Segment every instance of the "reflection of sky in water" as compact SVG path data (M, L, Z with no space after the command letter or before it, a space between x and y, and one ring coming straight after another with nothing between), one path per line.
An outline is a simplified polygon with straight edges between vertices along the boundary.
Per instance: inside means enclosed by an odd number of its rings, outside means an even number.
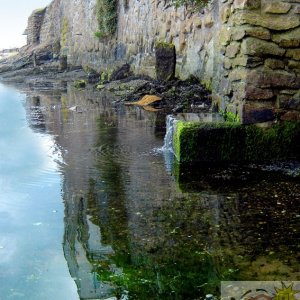
M58 154L54 153L55 145L51 136L34 133L27 125L24 106L25 96L17 93L0 85L0 299L50 299L78 299L75 285L68 271L62 248L62 243L64 226L63 221L63 206L61 198L61 182L54 159L57 159Z

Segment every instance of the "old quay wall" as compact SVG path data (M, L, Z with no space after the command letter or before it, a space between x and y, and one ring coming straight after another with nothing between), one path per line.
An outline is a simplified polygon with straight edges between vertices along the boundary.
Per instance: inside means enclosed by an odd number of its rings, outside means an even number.
M118 18L117 31L113 36L102 39L97 38L94 33L98 30L96 11L96 0L54 0L45 10L42 18L31 18L27 30L29 44L34 44L39 47L60 45L60 55L67 55L69 65L81 65L87 69L91 68L101 72L106 72L128 62L135 74L144 74L155 78L155 42L162 41L174 44L176 49L176 75L184 80L192 75L198 77L212 92L214 102L220 109L237 113L245 123L263 122L277 118L285 120L299 120L300 96L300 0L213 0L207 8L193 11L185 7L176 8L166 0L131 0L118 2Z

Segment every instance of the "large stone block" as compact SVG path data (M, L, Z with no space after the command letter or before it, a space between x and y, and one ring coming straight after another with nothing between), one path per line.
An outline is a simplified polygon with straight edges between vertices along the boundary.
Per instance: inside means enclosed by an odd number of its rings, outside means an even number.
M273 109L268 107L263 107L262 105L258 105L255 103L248 103L243 105L242 120L244 125L245 124L253 124L266 122L275 120L275 113Z
M274 124L268 128L262 128L255 125L245 125L227 122L220 123L189 122L177 121L173 136L173 145L175 154L180 163L203 162L250 162L267 161L296 158L300 158L300 124L299 122L285 122ZM248 106L249 112L257 116L256 120L271 120L275 115L265 109L254 111Z
M176 59L176 55L175 46L172 44L161 42L157 42L156 45L155 49L156 55L156 71L157 79L162 81L166 81L171 80L173 79L175 75Z
M266 100L271 99L274 95L272 89L265 89L259 88L250 84L247 84L245 87L245 91L244 98L247 100Z
M286 57L292 58L294 60L298 60L299 62L300 58L300 49L289 49L291 50L287 50L286 55Z
M278 45L272 42L265 41L251 37L247 37L249 38L244 39L242 43L241 49L241 53L248 55L254 56L263 57L270 55L278 56L282 56L284 55L286 51L278 46Z
M238 66L248 67L249 68L253 68L263 64L263 58L258 57L254 57L245 55L240 55L230 61L232 67L234 68Z
M300 82L299 77L298 77L293 73L288 72L283 70L266 70L260 69L258 70L254 70L250 71L247 75L246 83L251 84L257 87L264 88L282 88L289 89L287 88L295 89L299 89L300 87Z
M266 5L265 6L263 10L265 13L276 14L284 14L288 13L292 6L290 3L278 2L271 2Z
M263 15L258 11L240 11L235 14L232 18L235 25L240 25L247 24L259 26L273 30L281 31L285 30L294 29L300 25L300 18L295 15L273 15L269 14Z
M261 0L234 0L234 1L233 5L235 9L257 9L261 7Z
M264 40L269 40L271 39L271 35L269 30L268 29L256 26L251 26L243 25L232 29L232 34L231 36L232 40L241 40L245 37L249 36L258 38Z
M266 67L274 70L277 69L284 69L286 64L285 63L285 62L279 59L269 58L268 57L265 61L265 65Z
M232 42L226 49L225 56L230 58L234 58L239 53L240 49L240 43L238 42Z
M278 44L279 44L280 47L292 48L296 48L300 46L300 28L296 28L287 32L276 34L275 33L272 37L272 40Z

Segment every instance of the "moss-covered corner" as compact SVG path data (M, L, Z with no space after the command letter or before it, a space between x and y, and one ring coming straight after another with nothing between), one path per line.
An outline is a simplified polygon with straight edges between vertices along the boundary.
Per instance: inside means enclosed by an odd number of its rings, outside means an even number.
M75 81L73 85L74 85L75 88L81 89L85 88L87 84L86 80L78 80L76 81Z
M237 123L228 122L220 123L193 123L178 121L176 123L173 138L173 144L175 156L180 163L201 162L252 162L267 161L285 159L300 159L300 122L285 122L276 124L269 128L262 128L255 125L244 125Z

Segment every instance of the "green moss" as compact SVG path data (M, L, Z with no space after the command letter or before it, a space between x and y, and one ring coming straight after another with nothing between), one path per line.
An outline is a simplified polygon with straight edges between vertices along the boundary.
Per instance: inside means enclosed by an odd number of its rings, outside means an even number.
M82 89L80 88L85 88L87 83L85 80L78 80L74 82L74 87L77 88Z
M169 43L162 41L156 41L155 46L155 48L159 48L170 49L174 49L175 47L175 45L171 43Z
M287 122L276 124L269 128L261 128L254 125L242 125L236 122L212 123L192 123L177 121L173 139L173 145L175 154L178 160L184 163L196 161L217 161L221 162L240 161L266 161L293 158L300 159L300 147L299 143L300 137L300 122Z
M67 18L65 17L64 17L62 22L61 31L60 40L60 44L61 48L62 48L66 47L68 38L69 30L69 22Z
M201 83L204 87L205 86L206 89L210 92L212 92L212 80L202 80Z
M223 111L221 109L220 113L222 117L223 115L224 120L228 122L240 123L240 118L238 114L236 113L234 113L229 111L225 111L227 110Z
M33 11L33 14L44 14L46 11L46 7L42 8L40 8Z
M209 0L172 0L172 3L177 7L184 5L189 6L187 7L200 8L204 7L211 1Z
M117 1L115 0L97 0L96 5L96 12L98 24L98 30L93 34L98 38L104 38L112 35L116 32L117 26Z

